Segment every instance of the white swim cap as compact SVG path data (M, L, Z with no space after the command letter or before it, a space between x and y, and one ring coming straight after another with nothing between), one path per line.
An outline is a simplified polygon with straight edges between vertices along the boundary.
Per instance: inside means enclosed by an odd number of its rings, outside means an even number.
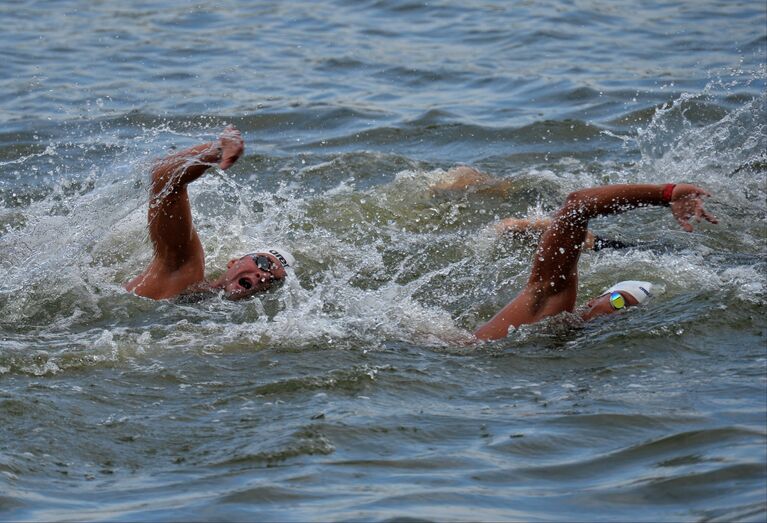
M628 280L617 283L605 291L603 295L618 291L630 294L640 305L653 296L652 292L653 288L653 284L649 282Z
M272 246L270 247L261 247L254 251L254 253L267 253L271 254L277 258L283 266L285 268L290 267L294 267L296 262L294 256L287 250L281 247Z

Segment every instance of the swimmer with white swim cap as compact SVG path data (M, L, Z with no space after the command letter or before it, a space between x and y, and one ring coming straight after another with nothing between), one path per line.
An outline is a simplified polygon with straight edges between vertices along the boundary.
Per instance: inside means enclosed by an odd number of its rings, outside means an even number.
M628 307L639 305L644 303L653 296L652 292L654 285L650 282L628 280L615 284L598 297L593 299L586 303L586 310L580 315L584 319L589 319L600 315L612 313Z
M201 177L210 167L217 166L225 170L235 163L244 151L244 143L239 131L233 127L228 127L217 141L201 144L171 155L155 165L152 171L152 183L148 217L149 234L153 245L153 257L148 267L140 274L124 285L126 289L140 296L156 299L166 299L208 291L223 291L226 299L237 300L268 290L288 276L288 268L296 266L294 257L282 247L264 247L228 262L225 272L219 277L209 281L204 277L205 254L192 220L192 213L186 185Z
M530 276L524 289L508 304L473 334L480 340L491 340L505 337L511 327L534 323L563 312L574 312L578 285L578 261L586 240L589 220L599 216L621 213L638 207L653 206L670 206L673 215L685 231L692 232L691 218L717 223L717 219L703 208L703 198L710 195L707 191L689 184L626 184L590 188L571 193L562 207L557 211L542 237L535 255ZM651 282L625 281L611 287L601 295L587 302L584 308L578 312L582 319L587 320L642 304L653 294Z
M510 179L497 178L466 165L462 165L452 168L447 171L443 180L430 186L431 196L470 191L476 194L492 195L503 197L508 197L516 182ZM512 237L518 237L529 236L539 238L551 223L551 219L546 217L526 218L508 217L497 221L492 227L497 234ZM583 249L598 251L604 249L621 249L635 246L619 240L603 238L588 230Z

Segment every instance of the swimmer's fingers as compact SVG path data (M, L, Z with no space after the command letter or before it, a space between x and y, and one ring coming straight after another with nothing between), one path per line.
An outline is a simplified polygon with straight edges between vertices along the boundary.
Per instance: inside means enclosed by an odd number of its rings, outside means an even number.
M688 232L692 232L693 231L693 227L689 222L689 215L677 215L675 216L677 220L677 221L684 231Z
M232 124L226 126L223 132L222 130L222 136L238 136L242 133Z
M702 202L698 199L695 204L695 209L694 213L696 222L700 223L702 219L704 210L703 207Z
M688 220L694 215L694 204L688 197L671 202L671 210L673 215L679 224L685 231L690 232L694 229Z
M701 206L702 216L705 219L709 222L713 224L717 224L718 223L718 219L712 214L707 211Z
M219 142L221 151L219 165L220 169L226 169L235 163L242 154L244 150L244 143L240 131L230 125L222 132Z
M684 230L692 233L693 227L689 220L694 217L696 222L700 222L704 219L712 223L718 223L718 220L704 208L703 202L703 198L711 196L709 192L705 190L695 186L687 184L678 184L674 190L670 204L673 215Z
M711 193L703 189L699 189L699 196L697 200L699 210L698 221L701 221L701 217L709 222L713 224L718 224L718 219L714 215L708 212L705 208L703 204L703 197L711 197Z
M713 224L719 223L716 217L705 209L701 198L696 198L695 203L695 218L698 223L704 219L708 221Z
M696 222L700 222L704 219L713 224L719 223L718 222L717 218L704 209L700 200L686 202L692 205L677 205L674 211L674 215L681 228L688 232L693 232L693 227L689 220L694 217Z

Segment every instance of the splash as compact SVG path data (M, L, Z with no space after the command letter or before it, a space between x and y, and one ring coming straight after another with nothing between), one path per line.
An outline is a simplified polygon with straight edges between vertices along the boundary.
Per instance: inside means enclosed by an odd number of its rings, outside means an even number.
M571 157L514 167L503 179L503 194L495 190L436 193L430 189L446 180L446 171L389 155L341 153L288 172L279 169L281 159L243 158L238 170L210 173L189 188L197 224L206 252L206 271L214 276L230 258L249 251L253 245L279 243L292 250L299 262L295 279L272 294L236 305L217 298L198 304L153 302L125 293L121 284L144 267L152 255L145 228L149 162L172 142L187 142L216 134L210 126L155 125L127 138L115 131L49 144L2 167L24 170L43 160L61 164L57 179L39 182L20 202L6 197L0 209L0 263L5 277L0 282L0 325L18 338L6 341L0 369L46 374L74 366L133 360L166 350L218 350L325 347L374 350L396 341L443 348L470 342L469 332L518 292L527 277L533 246L499 237L492 232L492 223L507 216L538 217L552 212L570 190L599 183L688 181L705 186L715 194L709 205L722 222L718 227L701 226L693 235L680 232L665 209L647 209L593 222L595 230L640 244L636 250L583 255L580 294L597 293L619 279L654 277L666 290L663 301L693 293L724 304L764 304L767 171L765 167L767 98L762 92L726 108L712 86L701 93L685 94L660 109L636 138L641 156L639 162L593 166ZM86 166L71 174L72 143L80 143ZM380 165L404 167L392 177L375 174ZM48 352L27 356L22 351L36 342ZM254 162L276 166L274 172L258 172Z

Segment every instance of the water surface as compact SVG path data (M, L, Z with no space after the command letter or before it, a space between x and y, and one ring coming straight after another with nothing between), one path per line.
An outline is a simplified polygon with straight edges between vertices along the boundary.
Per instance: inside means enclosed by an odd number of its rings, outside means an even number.
M72 2L4 2L0 86L0 460L0 520L72 521L291 520L763 521L767 513L767 263L767 94L767 14L763 1L641 2L346 1L292 2ZM496 219L550 214L575 189L604 183L664 183L671 180L700 184L715 195L707 204L721 222L686 234L664 208L641 210L593 222L597 233L637 244L633 249L584 254L581 261L581 303L621 279L651 279L662 292L646 307L589 326L561 316L488 344L472 344L469 333L519 292L527 277L533 242L497 237L491 230ZM144 268L151 254L145 226L149 164L171 150L215 138L229 122L243 130L247 153L230 171L212 172L189 188L210 275L255 245L281 243L299 259L295 278L274 293L236 305L216 298L199 303L154 302L124 293L121 284ZM457 164L470 164L503 181L505 191L432 192Z

